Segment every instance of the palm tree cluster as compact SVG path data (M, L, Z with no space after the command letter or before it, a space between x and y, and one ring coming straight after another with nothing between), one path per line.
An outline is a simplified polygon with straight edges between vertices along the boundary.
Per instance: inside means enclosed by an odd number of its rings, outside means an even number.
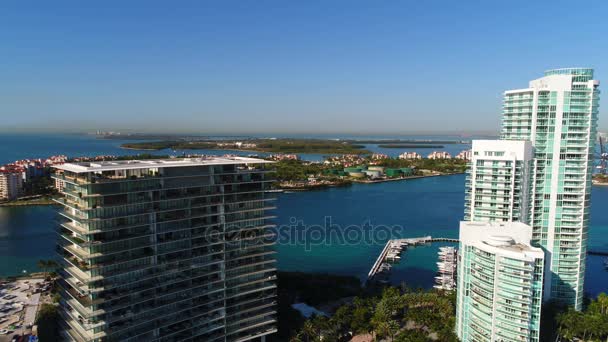
M37 263L37 267L43 270L44 274L44 278L46 278L48 274L48 272L53 270L57 268L58 266L57 262L53 260L39 260Z
M323 316L315 316L307 320L299 331L291 338L291 342L336 342L349 341L354 335L369 334L377 341L383 340L399 342L458 341L454 333L455 313L455 294L432 290L428 291L412 291L408 289L403 290L393 287L387 287L382 293L381 297L355 298L351 304L343 305L330 318Z
M593 299L584 311L576 311L571 309L557 316L558 330L558 334L562 341L576 341L599 342L604 341L608 342L608 295L601 293L594 301Z

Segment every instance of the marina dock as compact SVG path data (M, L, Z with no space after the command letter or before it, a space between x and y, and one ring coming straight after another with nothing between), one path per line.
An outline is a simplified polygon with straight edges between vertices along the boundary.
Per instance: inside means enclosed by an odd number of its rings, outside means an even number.
M386 281L385 277L391 269L391 265L390 262L398 262L401 258L402 253L407 247L431 243L434 242L458 242L458 239L446 238L433 238L430 236L424 236L426 237L397 239L388 240L386 244L370 270L367 279L369 281L376 280L381 281Z

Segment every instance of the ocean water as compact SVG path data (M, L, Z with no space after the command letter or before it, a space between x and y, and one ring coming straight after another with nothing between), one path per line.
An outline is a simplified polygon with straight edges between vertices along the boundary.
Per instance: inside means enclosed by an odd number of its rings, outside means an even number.
M54 253L56 238L56 208L52 206L29 206L27 207L0 207L0 276L16 275L25 272L39 271L36 264L38 260L54 258Z
M127 142L133 142L133 140L109 139L98 139L95 135L75 134L0 134L0 165L26 158L42 158L62 154L71 157L105 155L133 155L144 153L179 156L184 153L189 154L223 155L228 154L244 155L255 154L264 157L268 153L235 151L229 150L183 150L175 151L168 149L157 151L145 151L124 149L119 146ZM382 148L375 144L364 146L372 152L382 153L395 157L406 151L413 151L425 156L435 150L442 150L454 155L465 149L470 149L470 145L464 144L446 144L440 149L424 149L417 148L405 149ZM342 140L355 138L360 139L434 139L453 140L462 139L462 137L408 136L398 137L357 137L341 136ZM324 154L299 154L303 160L314 161L324 161ZM321 136L301 136L305 138L325 138Z
M293 271L316 272L351 275L364 279L387 239L391 237L417 237L429 235L436 237L458 237L458 222L462 217L464 202L464 175L455 175L375 184L358 184L344 188L331 188L326 190L278 194L276 214L279 233L292 235L292 239L280 239L277 248L278 269ZM26 270L30 272L36 270L36 260L53 257L55 238L55 208L51 206L41 207L0 207L0 276L16 274ZM436 270L436 255L438 247L446 244L434 244L406 250L399 264L394 266L391 281L395 284L405 283L413 287L431 287ZM608 211L603 209L608 205L608 187L594 187L592 196L591 227L589 237L589 249L608 250ZM588 256L585 290L592 295L608 290L608 272L603 267L603 257ZM349 231L349 235L340 241L340 234L319 234L327 228L330 232ZM302 242L294 232L309 232L308 244ZM364 237L370 226L374 227L378 234L369 234L370 238Z

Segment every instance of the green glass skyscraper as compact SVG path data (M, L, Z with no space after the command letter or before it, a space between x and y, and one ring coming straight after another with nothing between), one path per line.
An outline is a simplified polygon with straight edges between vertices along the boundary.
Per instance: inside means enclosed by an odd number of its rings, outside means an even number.
M599 82L593 79L593 70L582 68L547 70L544 77L531 81L528 88L505 91L501 140L477 140L473 142L473 154L467 177L465 221L461 223L458 267L457 334L462 341L535 341L539 339L541 307L540 300L553 300L580 310L582 306L589 216L589 208L598 114Z
M505 91L502 131L502 140L529 140L534 148L528 222L533 228L532 243L545 249L544 300L552 299L579 309L582 307L592 174L597 127L599 92L599 82L593 79L593 69L583 68L567 68L546 71L544 77L531 81L528 88Z

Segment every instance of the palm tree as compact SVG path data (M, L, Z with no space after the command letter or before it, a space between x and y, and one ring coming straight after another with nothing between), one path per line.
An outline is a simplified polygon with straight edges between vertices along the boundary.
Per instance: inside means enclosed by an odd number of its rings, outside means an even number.
M46 278L47 271L49 266L47 260L39 260L37 263L37 267L43 270L44 274L44 278Z
M390 319L386 324L386 327L389 337L390 335L391 341L394 341L395 336L400 328L400 326L398 322L394 320Z
M57 263L53 260L39 260L37 263L37 267L43 270L44 274L44 278L48 277L47 276L48 271L57 267Z
M317 336L316 335L315 327L313 323L310 319L304 322L301 332L304 337L306 342L311 342L311 337Z
M327 317L326 317L322 315L316 315L312 318L312 322L315 332L316 330L316 335L319 341L323 339L323 331L327 330L328 328L328 322Z

